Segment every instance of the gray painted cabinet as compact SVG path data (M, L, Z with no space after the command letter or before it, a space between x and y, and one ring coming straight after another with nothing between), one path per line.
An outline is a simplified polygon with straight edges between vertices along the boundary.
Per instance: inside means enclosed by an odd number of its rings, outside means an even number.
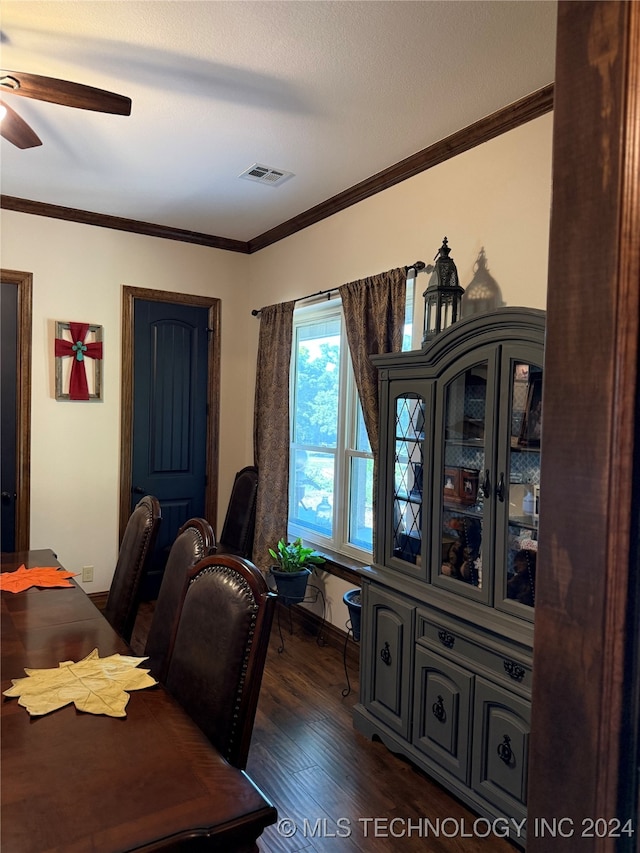
M539 501L544 311L507 308L456 323L419 351L373 357L380 376L380 446L374 563L362 571L361 693L353 714L356 727L370 737L376 735L392 750L409 758L485 818L521 821L526 817L528 752ZM513 840L524 846L524 831L514 829Z
M366 704L379 719L391 730L405 738L409 738L409 728L411 693L411 669L414 615L415 608L401 597L377 585L369 590L367 607L365 613L367 635L371 638L371 644L377 651L371 661Z

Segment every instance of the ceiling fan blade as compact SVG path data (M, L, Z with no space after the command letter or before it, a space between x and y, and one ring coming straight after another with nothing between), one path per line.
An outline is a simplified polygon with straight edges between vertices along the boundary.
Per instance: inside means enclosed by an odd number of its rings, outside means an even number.
M36 147L43 143L29 125L13 110L5 103L0 100L0 104L5 108L6 112L0 123L0 135L19 148L24 149Z
M131 115L131 99L121 95L78 83L32 74L13 71L0 70L0 88L8 93L72 107L120 115Z

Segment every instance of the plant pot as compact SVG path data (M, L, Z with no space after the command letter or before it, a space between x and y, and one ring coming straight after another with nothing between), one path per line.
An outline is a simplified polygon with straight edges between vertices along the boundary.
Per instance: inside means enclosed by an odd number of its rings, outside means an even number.
M359 643L360 637L361 613L361 589L358 588L347 591L342 598L348 609L354 640Z
M275 581L277 592L283 603L288 606L302 601L305 596L308 579L311 573L310 569L305 568L297 572L283 572L273 567L269 570Z

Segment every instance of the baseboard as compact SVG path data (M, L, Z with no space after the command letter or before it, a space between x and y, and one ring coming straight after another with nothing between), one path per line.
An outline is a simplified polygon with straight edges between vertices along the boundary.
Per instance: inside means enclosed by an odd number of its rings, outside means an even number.
M307 633L317 637L321 630L324 643L343 651L347 637L347 632L325 620L323 625L321 618L316 614L301 606L295 605L288 608L278 601L277 606L280 610L281 625L287 625L290 613L292 624ZM349 660L355 667L359 667L360 645L351 638L347 641L346 653ZM108 596L108 591L89 593L88 597L102 613L105 608Z
M318 615L303 607L296 605L287 607L278 601L277 605L282 626L288 625L289 613L293 624L304 632L317 637L320 631L325 644L337 648L342 652L344 650L347 637L347 632L327 621L323 621ZM346 650L347 657L354 666L359 667L360 644L354 641L352 637L347 641Z
M108 591L102 591L104 592L90 593L87 595L92 602L102 613L105 609L108 596Z

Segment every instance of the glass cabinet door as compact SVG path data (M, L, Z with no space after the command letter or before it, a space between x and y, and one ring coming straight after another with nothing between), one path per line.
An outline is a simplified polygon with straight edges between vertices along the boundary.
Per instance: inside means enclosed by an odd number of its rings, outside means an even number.
M425 418L425 398L418 393L407 392L395 397L395 407L393 413L393 454L392 543L392 556L403 563L418 567L422 567L422 535L423 499L425 479L424 440Z
M442 477L441 486L442 504L437 559L438 584L448 586L459 584L461 589L475 587L474 597L489 600L487 567L483 565L484 550L489 547L488 526L490 522L489 502L485 497L491 493L490 468L493 394L490 381L491 366L488 360L475 363L446 383L442 402L443 422L441 469Z
M502 595L496 598L532 609L535 604L535 583L538 541L538 525L540 494L540 456L542 413L542 391L543 369L532 360L509 358L508 379L509 412L505 414L508 425L507 445L508 499L504 502L505 523L504 560L499 560L505 571L499 580L503 586Z

